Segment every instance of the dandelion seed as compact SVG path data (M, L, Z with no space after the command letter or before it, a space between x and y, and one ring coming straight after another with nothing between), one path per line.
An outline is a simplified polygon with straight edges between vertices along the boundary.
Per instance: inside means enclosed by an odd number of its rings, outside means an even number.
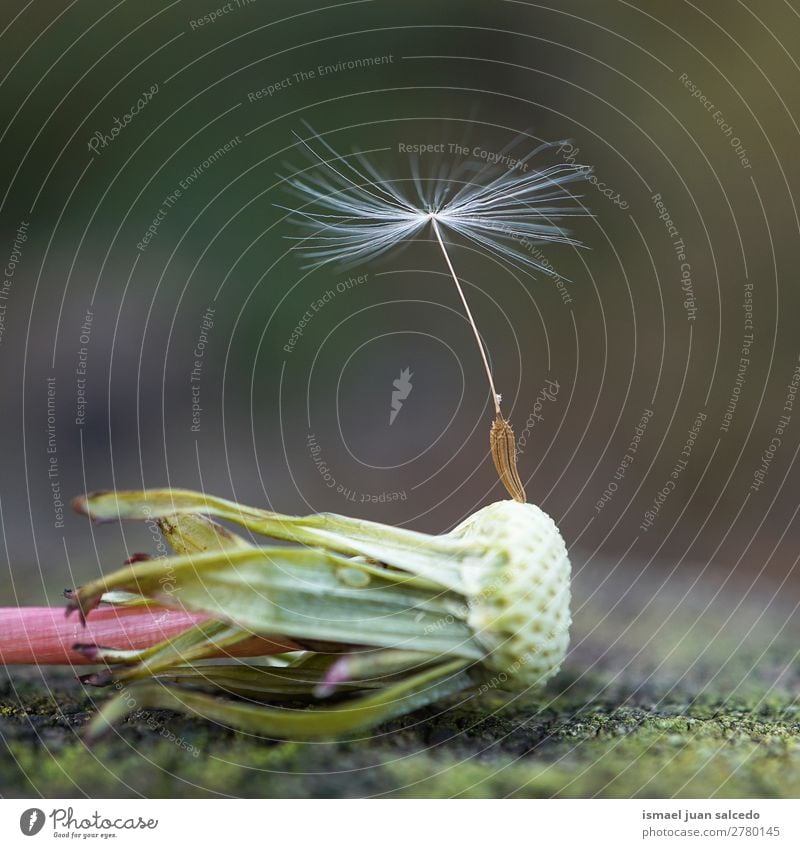
M516 451L514 434L509 422L498 413L495 421L490 430L490 448L495 467L502 482L514 499L522 503L526 500L524 488L520 479L516 463Z
M374 259L406 243L430 226L458 293L477 343L493 399L496 417L490 436L491 451L502 480L513 498L524 502L525 496L517 471L514 432L500 410L501 395L496 389L486 349L450 255L444 235L448 230L500 259L520 268L549 272L530 249L535 241L578 245L561 223L567 217L588 215L565 186L587 176L587 167L563 162L540 168L523 169L532 158L555 145L543 143L518 161L517 165L493 176L488 164L472 179L441 172L433 179L422 179L416 160L411 162L411 180L397 181L384 178L365 155L343 156L309 128L314 143L296 136L315 164L309 170L286 181L293 194L304 202L301 206L287 209L307 231L296 248L314 267L329 263L346 264ZM402 183L411 181L416 197L408 196ZM502 441L497 438L499 422L503 422ZM501 442L503 460L499 461L498 446Z
M566 546L553 520L526 499L517 470L513 432L502 414L486 352L446 245L445 232L457 233L507 261L541 268L523 249L530 239L573 243L557 221L580 210L560 205L564 186L586 171L562 165L524 175L506 173L485 181L440 177L424 182L414 166L415 203L361 158L360 170L323 143L334 159L318 157L315 176L289 181L306 202L297 213L313 230L299 247L318 263L370 258L394 248L430 226L460 296L482 356L497 413L489 439L498 474L514 499L485 506L445 535L435 536L332 514L288 516L181 489L97 493L76 499L74 507L95 521L132 520L155 521L176 555L162 559L134 554L121 569L68 592L68 612L78 611L81 622L73 624L48 608L0 609L0 663L87 664L107 666L80 678L86 685L113 686L122 691L107 701L87 731L92 738L135 708L174 709L272 738L317 739L364 731L380 722L460 692L484 693L497 687L518 693L540 686L556 674L568 649L570 619L570 564ZM249 532L279 540L281 545L260 546L211 520L214 515ZM411 388L408 367L394 383L393 408ZM304 702L309 709L283 709L285 699ZM332 696L332 704L320 707L319 699Z

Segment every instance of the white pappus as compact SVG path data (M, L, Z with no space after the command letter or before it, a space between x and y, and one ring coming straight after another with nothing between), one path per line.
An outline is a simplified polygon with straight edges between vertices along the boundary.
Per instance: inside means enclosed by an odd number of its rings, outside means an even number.
M313 166L285 180L294 195L305 202L300 207L279 207L293 213L294 220L309 230L305 236L289 237L301 242L297 248L314 266L330 262L341 263L372 259L403 243L430 223L435 231L448 228L492 253L516 265L548 271L524 246L534 241L578 245L561 223L565 218L590 214L565 187L592 173L588 167L564 161L541 168L527 167L531 160L562 142L538 145L508 169L485 163L477 170L458 165L440 168L436 176L422 178L417 159L410 159L410 177L393 181L380 174L364 154L341 155L326 141L312 131L310 140L297 136L299 143L312 159ZM520 143L518 138L498 154L498 158ZM413 192L406 192L403 184L411 183Z
M497 414L490 438L492 456L501 479L514 499L525 502L525 491L516 469L516 450L511 427L500 411L501 396L496 389L486 350L446 245L445 233L456 234L498 258L515 266L552 273L552 267L541 263L541 254L532 247L535 242L578 245L563 225L565 218L590 215L567 186L588 176L590 168L565 160L539 168L527 166L536 156L554 148L556 144L539 144L508 169L487 163L476 169L463 162L440 166L433 177L422 178L417 159L410 160L410 177L403 180L387 180L363 153L341 156L329 143L308 127L311 139L296 138L314 164L285 181L293 195L304 202L290 209L293 219L304 227L307 235L292 237L299 242L296 248L314 267L327 263L347 264L371 260L409 241L430 225L459 295L479 348ZM503 162L506 153L520 142L519 137L494 158Z

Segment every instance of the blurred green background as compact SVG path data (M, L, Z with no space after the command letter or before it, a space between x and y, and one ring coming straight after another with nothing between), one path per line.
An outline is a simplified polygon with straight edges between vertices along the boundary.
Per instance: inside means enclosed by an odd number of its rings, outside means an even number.
M679 3L368 0L340 3L79 2L5 5L0 23L2 190L0 261L7 281L0 343L2 560L1 602L60 603L60 590L114 568L133 551L157 551L147 527L91 527L68 510L69 497L94 488L188 487L291 513L331 510L435 532L444 531L476 508L504 496L488 456L489 400L478 352L431 234L377 261L308 270L291 248L297 231L277 204L291 202L280 181L308 163L295 144L307 122L339 152L370 151L389 180L407 179L410 163L398 144L462 143L489 151L562 139L596 177L580 190L592 217L576 220L573 232L586 249L544 244L542 252L565 282L569 303L548 275L523 275L454 238L453 254L489 350L507 414L526 441L519 461L529 498L555 517L570 547L576 571L576 644L597 619L622 639L631 619L615 615L615 603L635 585L637 602L671 591L679 608L696 584L708 599L689 616L727 623L745 601L768 626L761 647L796 624L800 409L786 400L798 368L798 53L800 17L795 3ZM311 303L349 278L367 279L330 299L287 353L291 333ZM390 426L392 384L409 367L414 388ZM641 419L652 411L632 461L619 472ZM539 397L549 380L559 385L551 400ZM771 618L776 595L787 607Z
M11 578L27 601L56 584L87 578L98 568L87 526L66 512L61 529L51 482L66 499L88 487L195 486L288 512L334 509L438 532L502 493L487 456L488 394L468 324L429 233L403 252L351 268L327 266L309 273L290 248L299 233L276 205L291 202L279 180L309 163L294 145L305 120L341 153L369 149L388 180L409 177L409 161L397 145L447 142L496 152L515 139L570 140L576 161L593 166L596 182L580 192L594 218L576 220L575 233L588 250L546 244L541 252L567 282L568 304L548 276L525 277L455 239L454 261L463 276L516 432L521 436L548 378L561 388L528 431L520 463L532 499L554 515L576 553L721 563L760 570L778 538L784 541L767 566L779 578L793 570L797 480L793 472L800 422L791 421L759 492L749 488L772 439L798 358L796 265L798 218L791 189L797 177L796 66L791 49L800 21L787 5L752 12L743 4L635 8L625 3L462 3L228 4L213 22L197 23L216 9L205 3L37 4L8 21L3 40L3 258L12 256L19 224L30 224L7 296L0 360L3 404L2 504ZM639 525L680 457L698 412L708 415L675 490L646 532ZM290 354L283 349L310 303L353 275L368 281L336 296L312 320ZM684 244L695 304L687 310L679 259L652 195L660 194ZM392 381L409 366L414 390L390 427ZM746 282L752 283L753 340L746 372L740 374ZM614 477L646 409L654 413L625 479ZM47 377L55 377L55 479L49 478ZM103 530L96 545L146 545L149 534ZM196 178L167 209L163 203L216 149L240 139ZM198 339L205 342L201 379L190 382ZM307 446L313 434L330 475L322 475ZM339 62L346 67L305 80L301 74ZM148 243L138 248L160 208L167 210ZM730 427L721 429L733 393L738 397ZM130 122L97 149L117 119ZM367 58L383 63L348 69L345 63ZM203 316L211 306L214 320L203 340ZM598 511L609 482L619 487ZM192 401L203 407L193 432ZM140 96L157 90L130 119ZM87 311L92 312L91 333L82 339ZM399 500L373 503L384 492Z

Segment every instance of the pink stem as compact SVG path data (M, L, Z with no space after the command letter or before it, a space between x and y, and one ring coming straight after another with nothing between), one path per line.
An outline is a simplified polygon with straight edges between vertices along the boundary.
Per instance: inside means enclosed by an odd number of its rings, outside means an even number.
M101 607L88 613L85 627L77 618L66 619L64 608L0 608L0 665L25 664L50 665L84 665L92 662L88 657L73 649L76 644L87 644L119 650L140 650L177 635L208 617L204 615L164 609L138 607ZM229 654L239 656L255 656L282 652L297 649L288 639L277 642L267 638L253 637L229 649Z

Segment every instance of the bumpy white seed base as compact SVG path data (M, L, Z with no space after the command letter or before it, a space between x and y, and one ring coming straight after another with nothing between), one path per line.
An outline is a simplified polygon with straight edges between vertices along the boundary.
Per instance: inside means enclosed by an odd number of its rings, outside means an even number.
M571 567L564 541L554 521L535 505L508 500L488 505L461 523L450 535L485 543L487 555L479 562L464 564L464 575L470 603L469 624L488 653L485 663L498 679L496 684L509 689L522 690L543 684L559 670L569 644Z

